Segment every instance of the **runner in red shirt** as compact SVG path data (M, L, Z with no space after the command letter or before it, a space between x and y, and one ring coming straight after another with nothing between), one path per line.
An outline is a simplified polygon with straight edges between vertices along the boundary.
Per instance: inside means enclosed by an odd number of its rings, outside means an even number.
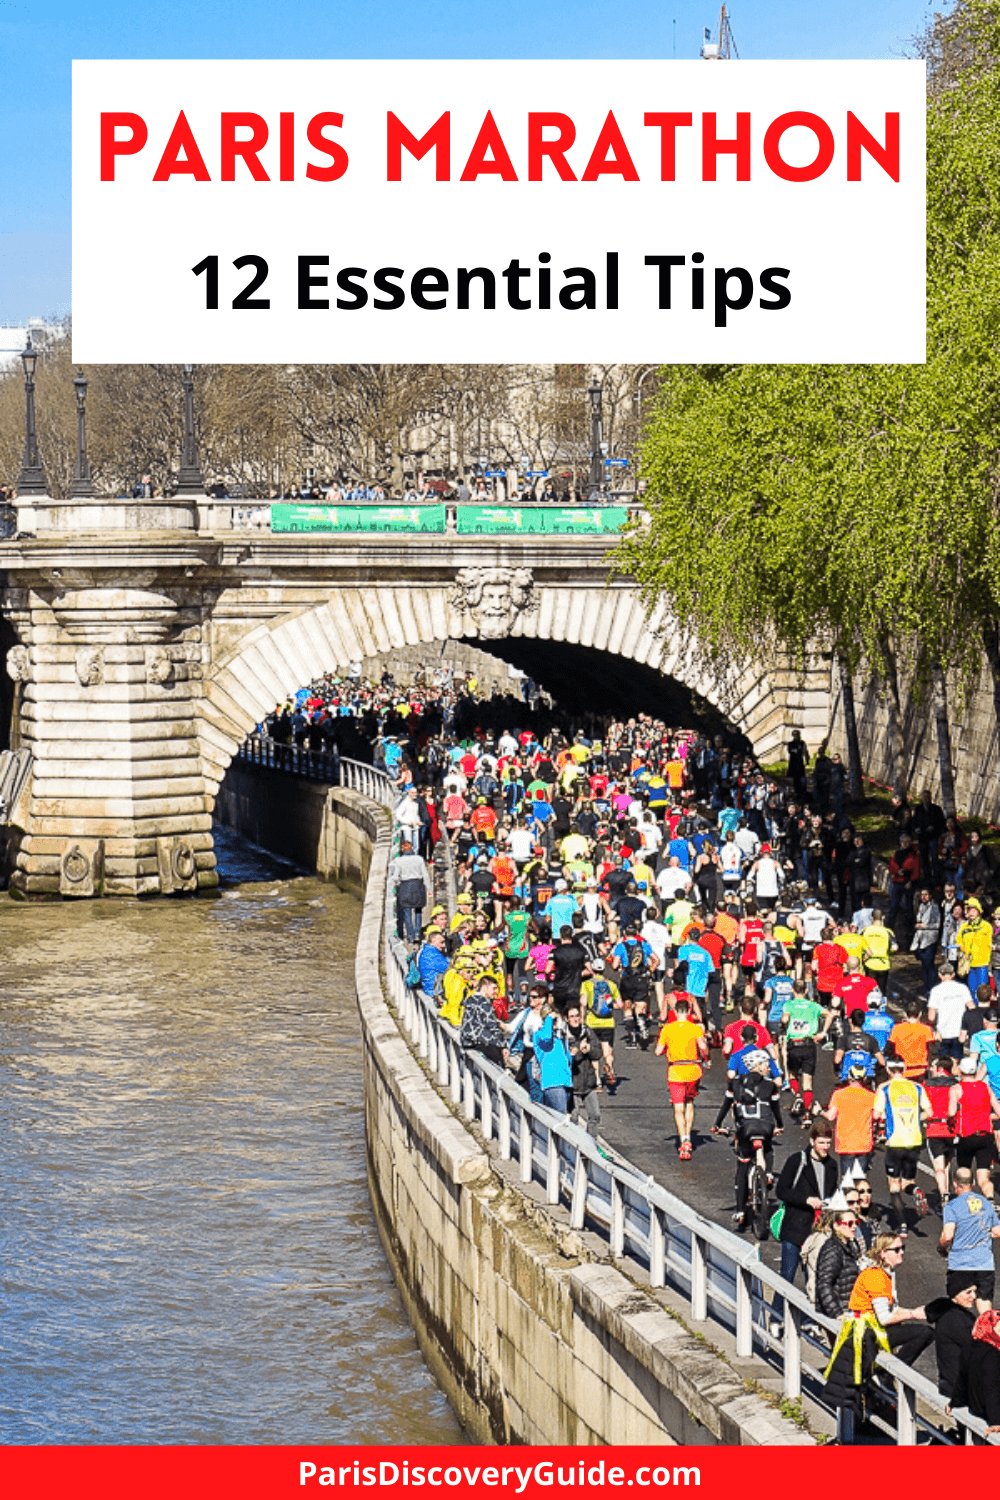
M755 1029L754 1046L773 1055L775 1051L771 1037L764 1026L757 1022L755 1015L756 1003L753 997L744 997L739 1004L741 1013L738 1019L726 1027L723 1033L722 1053L726 1058L745 1045L742 1034L744 1027L751 1026Z
M812 961L819 1001L828 1008L830 1001L843 979L847 956L842 948L833 941L835 929L829 925L823 932L822 940L812 952Z
M877 980L860 972L860 966L857 959L852 958L847 960L846 968L843 977L833 990L834 997L842 1002L844 1014L849 1016L855 1009L867 1013L869 995L878 988Z

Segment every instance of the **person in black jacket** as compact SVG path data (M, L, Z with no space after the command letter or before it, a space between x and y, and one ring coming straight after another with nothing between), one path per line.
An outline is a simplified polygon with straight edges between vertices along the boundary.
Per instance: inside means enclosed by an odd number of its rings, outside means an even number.
M967 1368L972 1346L972 1334L975 1321L976 1271L970 1271L963 1278L968 1283L956 1289L951 1298L941 1297L926 1305L927 1319L933 1324L938 1374L938 1389L951 1403L955 1389Z
M867 846L861 834L855 834L851 852L845 863L845 897L842 913L848 919L853 913L870 905L871 891L874 881L874 862L872 852Z
M824 1201L832 1197L838 1186L838 1168L831 1155L833 1139L833 1128L825 1119L817 1119L811 1127L809 1148L790 1156L785 1162L776 1186L776 1197L785 1207L780 1233L781 1254L780 1275L791 1282L801 1261L801 1248L814 1226L817 1212L822 1209ZM775 1317L780 1320L784 1309L783 1297L777 1296L771 1306Z
M973 1327L970 1352L966 1368L960 1371L951 1399L952 1408L966 1406L972 1414L986 1421L990 1433L1000 1433L1000 1312L991 1309L979 1315Z
M847 1310L849 1299L858 1275L862 1245L856 1233L857 1219L854 1211L849 1209L835 1213L830 1234L821 1248L816 1267L816 1306L820 1312L831 1318L841 1319Z

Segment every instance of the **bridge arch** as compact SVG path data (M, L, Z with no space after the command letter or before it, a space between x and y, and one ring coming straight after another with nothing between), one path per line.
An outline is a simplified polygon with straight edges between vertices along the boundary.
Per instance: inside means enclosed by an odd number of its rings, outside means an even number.
M746 736L761 759L779 758L782 740L792 723L804 728L813 711L826 723L828 678L822 671L804 679L789 670L749 663L726 682L699 665L683 632L661 608L649 618L634 586L623 580L598 588L555 582L536 587L529 568L469 568L430 584L385 581L335 588L323 602L221 627L218 638L226 644L205 680L202 704L202 757L208 792L213 795L244 738L291 689L335 668L401 647L461 638L490 649L490 643L546 641L587 648L651 668L676 681L714 707Z

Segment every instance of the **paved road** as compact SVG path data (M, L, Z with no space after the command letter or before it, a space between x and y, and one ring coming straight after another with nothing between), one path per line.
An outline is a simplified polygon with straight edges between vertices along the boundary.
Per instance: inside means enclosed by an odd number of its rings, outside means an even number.
M614 1096L602 1093L602 1133L612 1147L712 1220L732 1230L734 1158L730 1139L710 1137L709 1132L725 1089L725 1067L719 1052L712 1052L713 1066L707 1073L696 1104L694 1156L690 1162L679 1162L676 1149L677 1139L666 1086L666 1060L655 1057L652 1042L648 1052L625 1050L620 1027L615 1054L621 1082ZM906 1261L898 1279L898 1294L903 1305L918 1305L944 1293L945 1264L935 1251L941 1220L934 1212L922 1220L909 1235ZM788 1155L804 1145L807 1132L787 1116L791 1095L785 1093L781 1099L786 1119L785 1135L777 1142L775 1157L777 1171ZM816 1096L825 1104L833 1084L832 1052L821 1051ZM871 1177L875 1201L885 1206L888 1195L881 1151L873 1162ZM778 1267L779 1247L770 1239L761 1248L766 1263ZM933 1178L921 1172L920 1184L926 1192L933 1188Z

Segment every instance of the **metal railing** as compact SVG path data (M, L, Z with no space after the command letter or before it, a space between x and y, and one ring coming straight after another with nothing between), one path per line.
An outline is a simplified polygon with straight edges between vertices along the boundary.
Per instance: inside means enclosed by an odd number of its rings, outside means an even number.
M794 1401L805 1395L825 1407L823 1371L840 1324L818 1312L804 1292L759 1259L759 1250L710 1220L562 1115L534 1102L508 1072L460 1045L458 1031L439 1016L435 1000L405 982L410 956L397 938L392 893L386 888L382 928L383 972L389 1000L411 1045L446 1098L469 1124L476 1124L489 1153L516 1167L522 1184L538 1184L548 1205L565 1209L572 1229L593 1231L605 1240L614 1259L630 1259L647 1273L651 1287L669 1289L686 1300L691 1322L716 1324L734 1339L737 1359L759 1358L781 1375L783 1397ZM986 1424L963 1409L948 1418L947 1403L931 1381L893 1356L878 1355L880 1389L874 1422L898 1444L914 1445L922 1435L939 1444L960 1444L988 1438ZM341 757L339 781L389 808L398 800L398 789L385 773ZM313 754L253 736L243 749L250 762L314 777L317 772L304 764ZM445 849L445 877L452 896L455 878L449 849Z
M335 749L317 751L286 743L281 743L263 735L251 735L245 740L238 753L240 759L247 763L301 776L307 779L351 789L390 809L397 804L402 794L401 789L386 772L367 764L341 755Z

